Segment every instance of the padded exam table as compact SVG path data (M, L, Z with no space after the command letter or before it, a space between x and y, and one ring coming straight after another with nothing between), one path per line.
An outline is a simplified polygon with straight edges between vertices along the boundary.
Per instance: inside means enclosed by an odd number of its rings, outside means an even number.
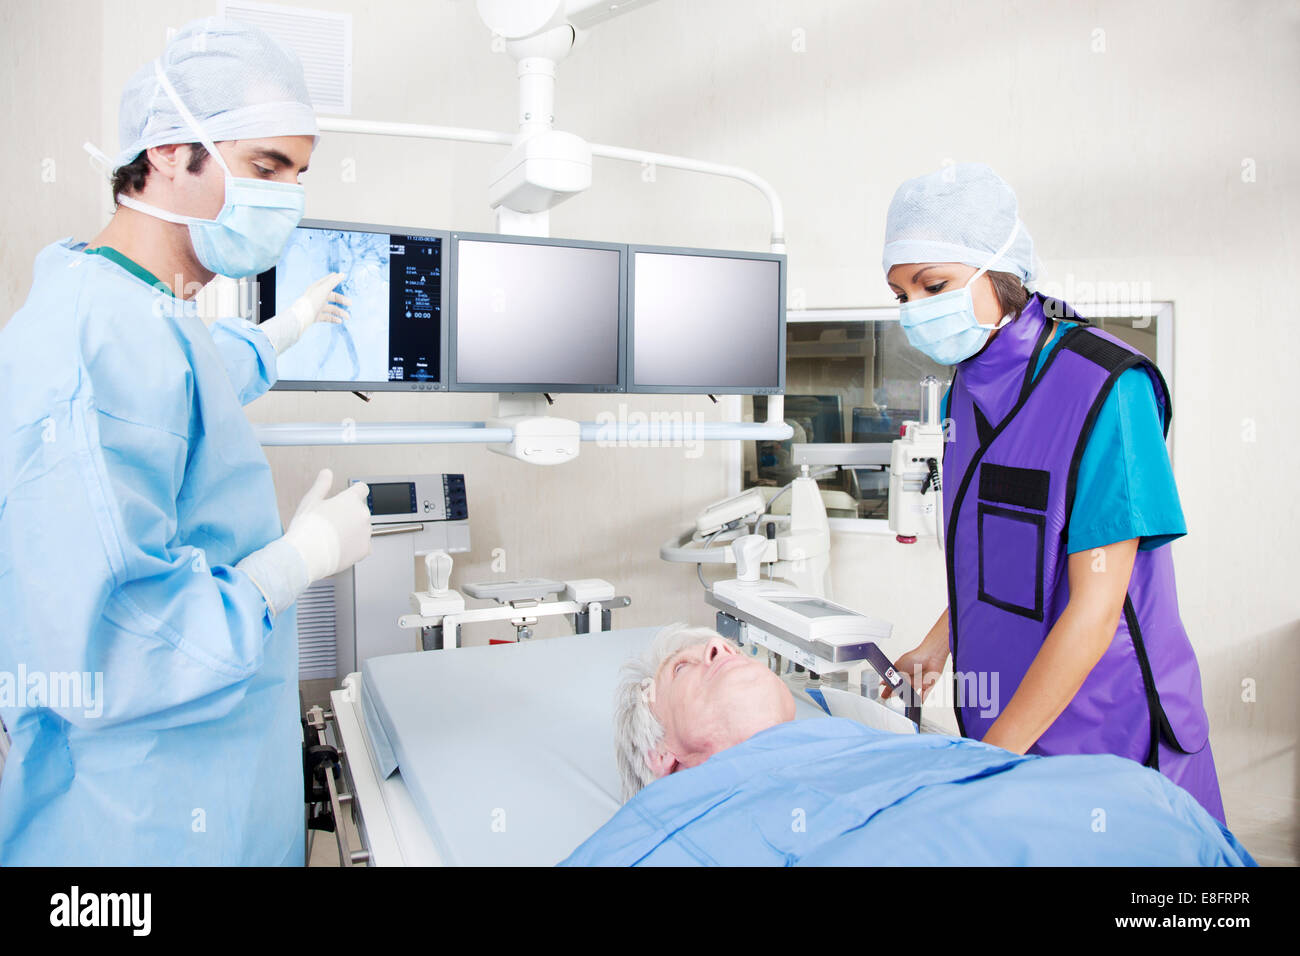
M358 824L372 865L552 865L563 859L613 815L621 804L613 741L613 705L620 668L629 657L643 653L660 628L652 627L537 640L521 643L402 654L373 658L331 695L335 728L343 751ZM796 695L797 719L823 717L823 710Z

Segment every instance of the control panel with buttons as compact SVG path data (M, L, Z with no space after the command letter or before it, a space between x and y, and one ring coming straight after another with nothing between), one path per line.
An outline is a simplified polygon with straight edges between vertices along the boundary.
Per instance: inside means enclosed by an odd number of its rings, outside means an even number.
M390 477L354 478L351 482L365 481L369 488L367 503L373 525L431 521L464 521L469 519L464 475L445 473L398 478Z

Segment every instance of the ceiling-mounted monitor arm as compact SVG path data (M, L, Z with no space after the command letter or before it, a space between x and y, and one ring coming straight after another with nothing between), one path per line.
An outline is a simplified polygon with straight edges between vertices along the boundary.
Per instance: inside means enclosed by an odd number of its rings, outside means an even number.
M586 29L655 1L646 0L476 0L480 17L495 37L500 37L516 62L520 86L518 130L514 135L491 130L320 117L317 123L322 131L450 140L509 146L512 152L498 168L489 192L500 234L549 236L549 208L591 185L591 156L596 156L734 178L757 188L768 201L772 215L771 252L785 253L783 208L772 185L749 170L684 157L608 145L590 144L573 135L553 130L555 65L584 40Z
M783 205L776 191L765 179L746 169L691 158L602 144L590 144L592 155L624 161L644 163L731 178L747 183L761 192L769 204L772 219L771 252L785 253ZM506 133L481 129L320 117L317 123L322 131L428 139L510 146L515 138Z

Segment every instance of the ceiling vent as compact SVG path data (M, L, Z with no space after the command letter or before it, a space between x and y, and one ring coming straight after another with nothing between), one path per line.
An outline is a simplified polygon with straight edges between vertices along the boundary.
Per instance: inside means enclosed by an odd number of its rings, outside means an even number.
M321 114L346 115L351 113L352 73L352 15L273 4L250 2L221 2L218 11L223 15L258 27L295 52L302 62L308 88L315 110Z

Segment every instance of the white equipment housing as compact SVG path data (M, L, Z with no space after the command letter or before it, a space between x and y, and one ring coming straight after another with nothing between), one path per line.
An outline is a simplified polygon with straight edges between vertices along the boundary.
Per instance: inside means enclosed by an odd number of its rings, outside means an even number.
M878 645L893 633L891 624L780 583L747 581L740 578L716 581L706 594L706 602L718 609L716 630L742 644L752 643L819 676L846 671L864 662L884 681L904 704L906 717L919 727L921 718L920 699Z
M509 154L496 166L489 190L489 203L497 211L499 232L545 236L549 230L549 209L590 187L592 180L592 149L581 137L553 129L556 66L585 38L585 29L654 0L625 0L621 2L582 0L477 0L477 11L487 27L504 42L504 49L516 60L519 91L518 131Z
M488 428L510 428L514 439L508 443L488 445L489 451L533 464L546 465L562 464L578 457L581 445L581 424L575 421L547 415L545 400L540 394L502 394L498 400L498 414L486 423Z
M697 534L705 536L721 531L733 522L757 519L765 510L766 505L761 493L754 487L736 496L709 506L702 511L696 521Z
M336 671L341 676L359 669L367 658L417 650L415 637L395 624L393 608L403 606L410 596L411 582L427 574L430 555L443 554L450 570L451 553L470 551L469 523L457 506L464 485L447 481L461 476L435 474L408 476L367 476L351 478L349 484L364 480L374 491L385 485L410 485L409 513L379 507L375 510L390 512L371 515L371 554L334 578Z
M460 629L466 624L507 621L515 627L517 641L530 640L539 618L551 616L572 616L575 632L593 634L607 630L613 608L629 606L631 598L616 595L614 585L602 579L579 579L564 581L539 578L471 583L464 584L465 592L474 598L496 601L497 607L467 609L461 593L449 587L452 560L450 555L440 552L425 557L427 589L416 588L408 597L412 613L399 617L396 626L404 631L419 630L418 647L424 650L446 650L460 647ZM562 600L547 600L559 594Z
M867 647L889 639L892 633L892 623L864 615L815 595L806 594L788 585L777 583L750 583L736 578L715 582L709 594L709 603L737 617L747 625L752 640L819 674L845 670L867 659Z
M591 150L587 143L576 135L554 130L546 130L522 139L496 168L496 174L489 187L489 202L494 208L504 206L517 212L532 214L543 213L564 200L589 188L592 181Z
M761 493L757 488L710 506L697 517L696 529L714 525L727 514L736 516L713 532L706 533L693 529L667 541L660 548L661 559L677 563L727 565L737 563L736 546L741 535L762 534L770 528L774 537L765 537L761 549L755 549L754 561L770 566L770 576L787 581L804 592L821 596L830 595L830 527L819 488L806 472L790 484L791 512L788 517L765 514ZM758 516L751 529L745 519L757 512Z
M905 421L903 427L903 435L892 443L889 484L888 526L900 543L914 543L918 535L934 533L938 547L943 548L943 523L941 474L946 430L939 416L940 399L938 379L928 375L921 383L921 399L922 421Z

